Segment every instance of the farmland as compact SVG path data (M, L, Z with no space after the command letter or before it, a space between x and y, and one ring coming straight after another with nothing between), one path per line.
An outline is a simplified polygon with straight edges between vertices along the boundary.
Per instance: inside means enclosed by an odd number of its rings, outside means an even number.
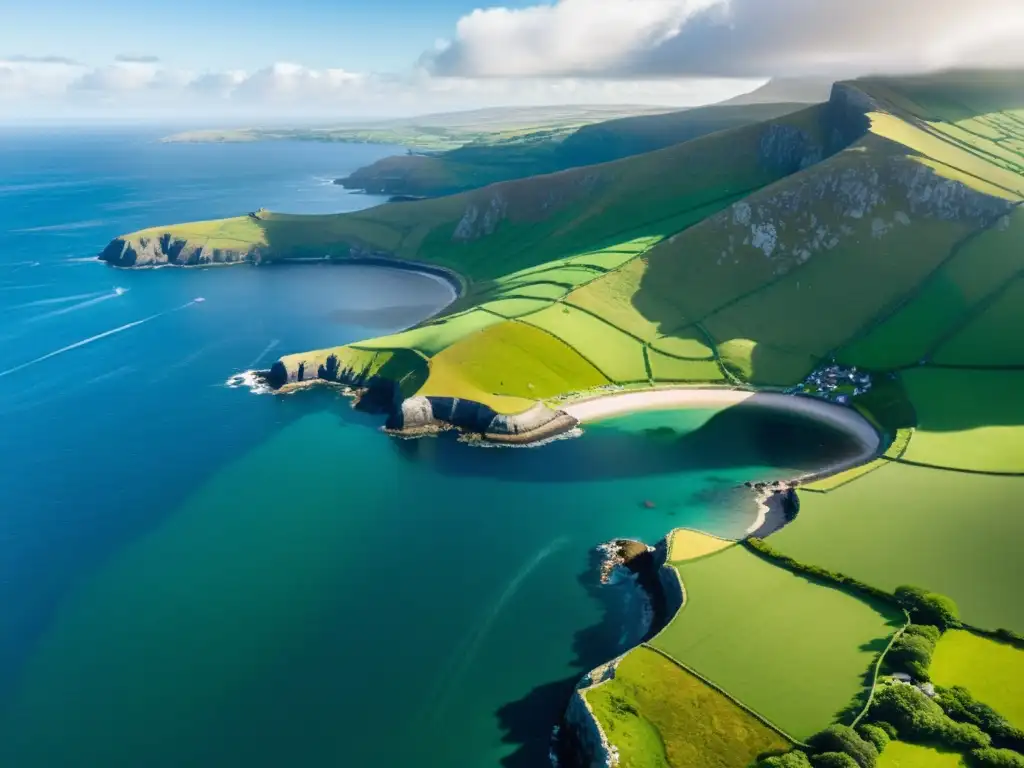
M838 590L815 583L778 568L743 547L734 546L711 556L675 564L685 585L687 600L676 619L651 642L653 646L696 671L797 739L804 739L828 725L838 714L865 693L865 678L875 659L904 620L897 612L863 601Z
M877 763L878 768L959 768L963 765L960 754L953 752L941 752L933 748L899 741L892 741L886 746Z
M677 766L706 766L710 768L728 768L747 765L763 752L788 749L790 742L724 696L657 652L641 646L629 653L618 665L613 679L586 692L586 698L606 733L619 748L622 768L673 768Z
M941 638L932 661L930 671L936 683L945 686L959 685L969 689L974 697L993 708L1018 728L1024 728L1024 651L1009 644L980 636L964 630L948 632Z

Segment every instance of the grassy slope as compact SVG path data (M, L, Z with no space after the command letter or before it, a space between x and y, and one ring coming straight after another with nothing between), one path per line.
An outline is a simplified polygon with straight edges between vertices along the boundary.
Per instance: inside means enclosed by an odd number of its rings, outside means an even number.
M660 149L719 131L750 124L797 111L805 105L798 103L772 103L740 106L712 106L662 114L637 115L556 130L544 127L511 135L482 136L441 154L426 156L409 155L388 157L356 171L339 182L348 187L389 195L435 196L451 194L497 182L610 161Z
M606 734L619 750L621 768L685 768L689 766L712 768L744 768L763 752L788 749L790 742L679 666L653 650L641 647L629 653L619 664L612 680L586 692L585 696Z
M970 690L974 697L992 707L1018 728L1024 728L1024 650L962 630L945 632L939 643L929 670L936 684L946 686L960 685Z
M743 547L735 546L708 557L675 564L682 576L688 598L685 607L652 644L720 686L797 739L805 739L829 724L851 701L864 695L865 675L903 620L897 613L779 569Z

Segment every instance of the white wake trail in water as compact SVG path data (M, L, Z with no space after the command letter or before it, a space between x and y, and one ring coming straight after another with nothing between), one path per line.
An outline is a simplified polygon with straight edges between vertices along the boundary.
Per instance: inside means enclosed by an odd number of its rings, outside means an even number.
M43 299L15 305L7 308L12 310L61 304L104 296L111 295L106 291L100 291L96 292L87 293L51 298Z
M118 297L126 293L128 289L118 287L110 292L103 292L97 296L65 308L49 312L30 318L29 322L34 322L59 316L84 309L95 305Z
M563 536L556 539L537 552L531 559L526 562L507 584L501 594L467 635L467 639L452 658L458 661L452 670L443 674L441 693L428 703L432 706L431 720L438 720L470 667L499 616L527 579L546 558L568 543L568 537Z
M255 368L257 364L261 362L265 357L265 356L279 345L280 341L279 339L272 339L261 353L251 362L244 368L248 371Z
M63 354L123 332L161 317L184 309L197 304L197 299L182 305L118 327L87 338L0 372L0 378L2 378Z

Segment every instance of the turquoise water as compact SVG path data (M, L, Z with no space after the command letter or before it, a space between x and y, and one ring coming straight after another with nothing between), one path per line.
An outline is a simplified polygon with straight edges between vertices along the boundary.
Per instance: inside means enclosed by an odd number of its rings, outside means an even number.
M371 268L312 266L123 272L82 260L123 231L171 221L233 214L259 207L299 212L353 209L376 202L323 182L391 152L389 147L326 145L163 145L138 132L82 134L0 135L0 483L5 501L0 523L0 581L5 587L0 623L0 764L28 768L144 766L538 766L546 763L550 733L579 675L637 641L638 604L621 588L598 586L594 546L619 535L653 541L680 524L738 536L755 516L749 498L735 487L745 480L775 478L782 467L803 468L846 447L822 426L750 409L641 414L588 427L583 437L528 450L472 448L451 437L401 442L380 434L380 419L358 413L327 390L273 398L223 386L228 376L284 354L398 329L403 308L439 307L447 300L446 287L426 277ZM392 326L360 327L351 320L371 305L396 307Z

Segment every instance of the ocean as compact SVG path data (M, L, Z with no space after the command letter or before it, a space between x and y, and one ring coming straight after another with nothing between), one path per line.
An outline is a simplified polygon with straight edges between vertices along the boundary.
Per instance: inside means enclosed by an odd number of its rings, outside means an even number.
M756 515L742 481L774 478L845 448L835 434L809 422L761 411L642 413L589 426L581 437L531 449L484 449L460 443L454 435L404 442L381 434L381 419L354 411L347 400L326 389L273 397L226 385L230 377L290 353L387 333L441 308L451 299L447 286L428 276L364 266L305 265L124 271L92 259L112 237L148 226L269 209L300 214L353 210L384 202L331 184L330 180L401 149L387 146L327 144L162 144L156 129L0 131L0 585L0 764L20 768L436 767L541 766L547 764L552 730L580 676L637 642L642 605L630 588L598 584L596 546L617 536L653 542L678 525L737 537Z

